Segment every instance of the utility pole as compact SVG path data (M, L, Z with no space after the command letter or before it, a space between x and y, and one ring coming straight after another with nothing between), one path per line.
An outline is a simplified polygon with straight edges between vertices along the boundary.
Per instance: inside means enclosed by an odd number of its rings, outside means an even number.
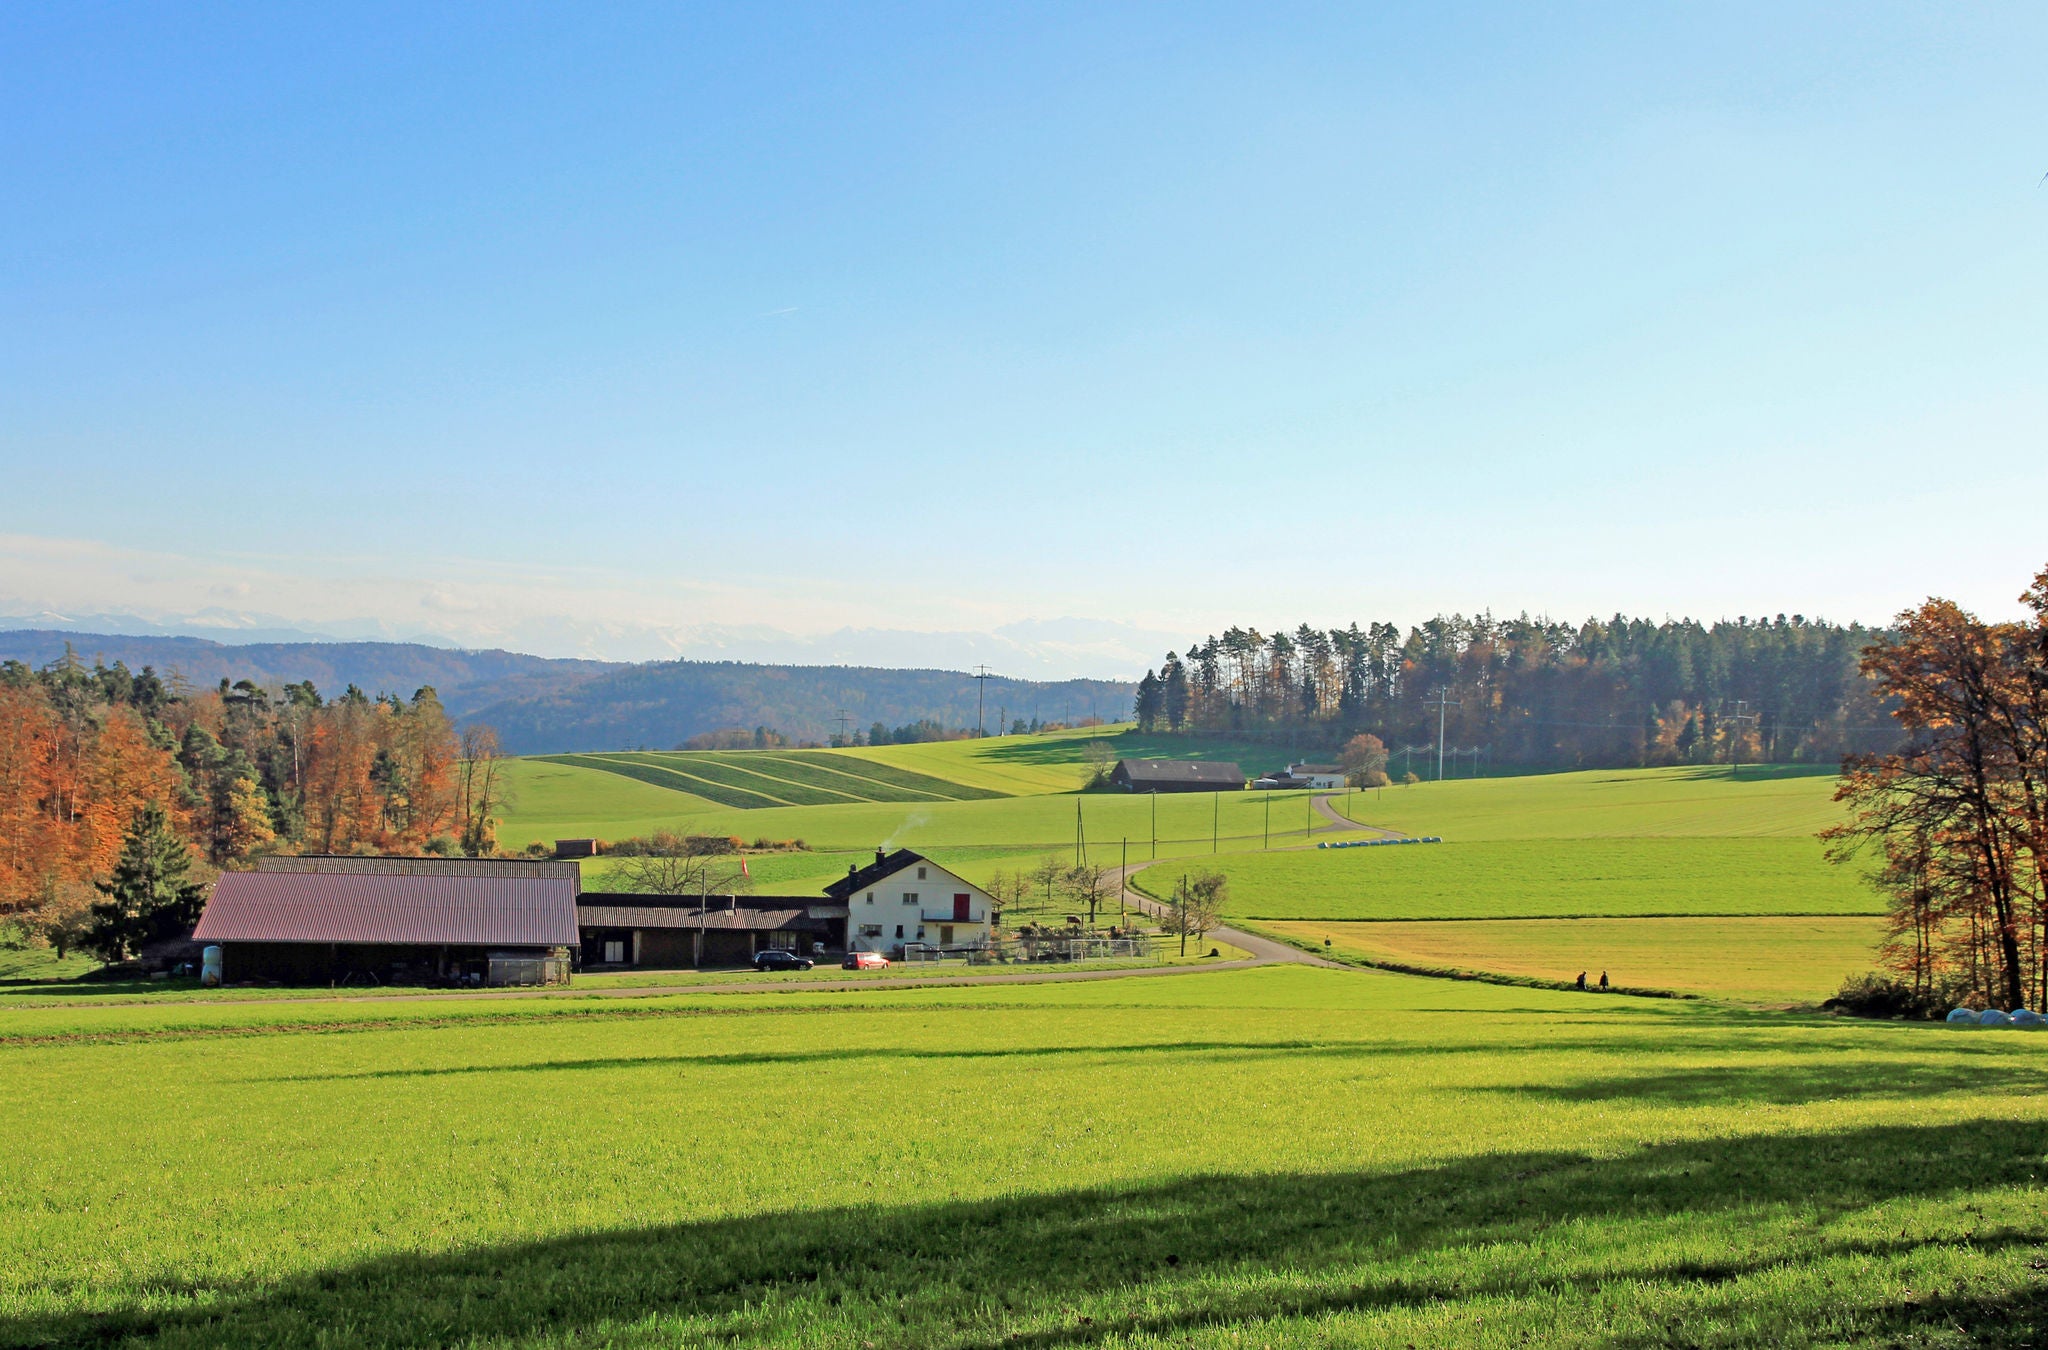
M1439 689L1435 703L1439 708L1439 734L1437 742L1438 758L1438 782L1444 779L1444 743L1446 716L1448 706L1461 706L1461 702L1448 699L1448 687ZM1427 700L1425 706L1429 705Z
M1119 905L1120 927L1127 923L1126 904L1126 890L1128 874L1128 837L1122 839L1122 861L1119 874Z
M1151 844L1149 854L1150 860L1156 860L1157 854L1157 791L1155 787L1149 794L1151 804Z
M1731 776L1739 776L1742 728L1744 723L1757 723L1760 717L1747 711L1749 706L1746 700L1736 700L1734 713L1723 711L1722 720L1734 724L1735 728L1730 739Z
M1220 794L1212 794L1212 854L1218 852L1220 821Z
M977 739L985 735L983 722L985 682L992 677L985 664L979 664L972 678L977 682Z
M848 726L850 722L850 716L846 710L839 709L834 720L839 724L839 741L841 746L845 747L851 744L848 732Z
M1264 798L1264 836L1261 849L1270 849L1270 812L1272 795L1269 791Z

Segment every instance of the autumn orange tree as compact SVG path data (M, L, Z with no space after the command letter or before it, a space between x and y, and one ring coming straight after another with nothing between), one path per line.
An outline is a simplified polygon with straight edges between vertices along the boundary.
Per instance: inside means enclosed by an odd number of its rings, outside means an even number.
M482 785L474 784L453 725L432 688L372 698L354 687L328 701L308 682L267 691L246 680L198 690L117 664L87 666L69 653L39 670L12 661L0 666L0 920L30 916L42 931L72 933L93 890L114 875L126 833L147 807L161 810L163 825L215 866L233 866L265 850L396 853L492 851L491 815L505 800L494 762L486 762ZM487 728L469 729L475 745L495 745Z
M1874 856L1873 882L1891 901L1886 963L1924 992L1949 984L2006 1008L2048 1003L2048 729L2048 568L2022 597L2031 618L2014 623L1986 623L1951 602L1934 598L1900 616L1894 633L1867 648L1862 668L1888 702L1909 739L1894 753L1849 757L1837 797L1849 807L1850 819L1823 835L1838 861Z

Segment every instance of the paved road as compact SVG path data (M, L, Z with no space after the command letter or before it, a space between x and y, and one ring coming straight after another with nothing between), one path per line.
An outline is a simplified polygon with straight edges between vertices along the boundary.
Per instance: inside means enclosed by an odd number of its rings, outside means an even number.
M1253 960L1227 963L1234 966L1247 966L1280 963L1306 964L1331 968L1345 968L1292 946L1240 930L1224 927L1212 930L1211 937L1250 952ZM1110 869L1109 881L1123 892L1124 902L1156 918L1165 917L1165 906L1129 886L1129 878L1155 863L1148 862Z
M613 987L574 986L559 989L481 990L432 993L233 1000L219 1002L246 1002L263 1006L343 1002L351 1004L567 998L618 998L686 994L734 994L872 991L942 988L968 985L1025 984L1177 975L1256 967L1278 958L1255 956L1251 959L1218 961L1198 965L1118 968L1074 971L1041 970L973 975L918 977L870 977L861 979L761 981ZM1219 938L1242 947L1247 943L1218 931ZM1292 951L1256 938L1262 946ZM1297 958L1314 961L1303 953L1294 953Z
M1384 837L1395 838L1406 837L1403 833L1382 827L1365 824L1351 820L1340 813L1331 804L1331 797L1335 794L1320 794L1311 799L1315 810L1336 828L1347 830L1365 830L1374 832Z

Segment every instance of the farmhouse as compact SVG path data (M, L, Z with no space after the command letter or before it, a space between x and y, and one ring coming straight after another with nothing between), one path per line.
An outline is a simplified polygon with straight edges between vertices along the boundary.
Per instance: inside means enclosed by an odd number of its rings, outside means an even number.
M1110 782L1123 790L1133 792L1210 792L1243 790L1246 778L1235 763L1153 759L1127 759L1119 761L1111 772Z
M818 947L837 948L843 944L848 909L815 896L682 897L620 892L584 892L576 902L583 966L674 968L746 964L757 952L771 948L810 954Z
M1346 786L1346 774L1340 766L1302 763L1288 764L1283 772L1264 776L1254 782L1254 788L1289 789L1309 789L1321 791L1339 790Z
M467 982L481 984L541 984L567 981L578 937L575 899L580 883L575 863L425 858L281 857L260 860L254 872L224 874L217 882L194 933L194 941L222 947L223 980L313 983Z
M826 887L827 895L847 908L845 950L878 952L897 958L920 951L960 949L985 945L992 925L993 902L986 892L912 850L876 850L875 861L866 867L850 867L848 875Z

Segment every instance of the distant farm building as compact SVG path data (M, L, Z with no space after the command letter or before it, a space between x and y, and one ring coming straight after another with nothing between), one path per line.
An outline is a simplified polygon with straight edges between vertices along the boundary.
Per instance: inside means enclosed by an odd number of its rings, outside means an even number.
M1126 759L1118 762L1110 774L1110 784L1130 792L1210 792L1243 790L1246 777L1235 763L1154 759Z
M224 874L216 884L193 936L196 942L222 947L224 981L332 984L422 983L541 984L567 981L578 940L576 898L581 879L575 863L423 858L281 857L260 860L254 872Z
M897 958L920 952L936 954L986 946L993 921L994 902L986 892L913 850L877 851L872 865L850 868L847 876L825 887L830 898L846 907L845 943L847 951L871 951Z
M1302 763L1288 765L1283 772L1263 776L1253 783L1253 787L1259 789L1316 790L1321 791L1338 790L1346 786L1346 774L1340 766Z
M598 856L601 851L601 842L595 838L555 839L553 857L557 860L575 860Z
M747 964L759 950L780 949L810 956L817 948L836 949L843 945L847 909L817 896L712 896L703 898L617 892L585 892L576 902L583 966L670 969Z

